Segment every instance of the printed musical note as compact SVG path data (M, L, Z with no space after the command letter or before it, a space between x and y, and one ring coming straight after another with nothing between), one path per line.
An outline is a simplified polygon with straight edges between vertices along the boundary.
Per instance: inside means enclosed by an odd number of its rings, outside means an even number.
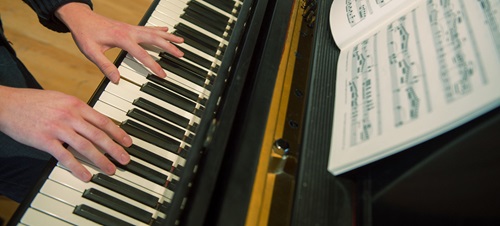
M377 125L373 123L379 121L380 119L379 111L376 111L378 102L376 97L378 93L377 87L374 87L375 82L378 78L376 67L377 67L376 59L372 56L376 55L375 41L376 43L376 37L369 38L353 48L352 56L352 73L349 82L348 81L349 87L351 106L350 113L350 145L355 146L368 140L374 135L375 131L380 132Z
M463 3L457 4L452 4L448 1L435 1L429 0L427 3L427 10L429 13L429 21L431 26L433 37L433 41L436 48L438 60L436 59L439 65L439 73L441 84L443 88L446 101L450 104L466 96L471 93L480 86L486 84L488 79L483 71L483 66L477 62L477 44L472 35L471 28L466 14L462 11ZM489 1L481 1L484 11L488 11ZM498 29L491 29L492 34L498 33ZM496 37L497 51L498 53L498 43L500 39ZM488 12L484 15L488 16Z
M498 56L500 56L500 11L498 10L500 7L500 0L478 0L478 4L480 4L480 7L483 11L486 23L487 24L490 31L490 34L495 43L496 51Z
M415 34L416 32L409 29L415 29L412 18L416 14L412 11L412 15L407 20L407 16L403 16L396 21L390 24L387 28L387 43L389 58L392 85L394 118L394 126L399 127L418 119L422 111L421 107L422 99L428 95L427 88L425 84L425 75L423 74L422 59L416 54L411 54L416 52L411 50L419 50L421 47L418 38ZM427 110L430 111L430 106Z
M346 6L347 18L351 26L355 26L358 23L365 19L365 18L373 13L369 0L346 0Z

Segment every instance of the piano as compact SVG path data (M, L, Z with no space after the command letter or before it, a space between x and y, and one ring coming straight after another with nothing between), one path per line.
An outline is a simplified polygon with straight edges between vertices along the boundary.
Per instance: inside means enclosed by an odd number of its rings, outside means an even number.
M496 109L454 130L397 154L339 176L333 176L327 170L333 115L335 76L339 51L331 36L328 19L331 0L155 0L139 24L168 26L172 32L185 38L185 43L178 46L186 53L182 59L176 59L152 47L150 53L167 71L167 79L160 79L123 51L115 62L123 77L116 86L104 78L88 104L111 118L133 137L133 146L127 149L131 156L131 163L125 166L118 165L116 175L105 175L92 165L82 161L94 175L90 183L80 182L53 159L31 194L21 205L8 225L313 225L450 225L479 223L493 225L500 223L500 183L495 180L500 174L500 143L497 138L500 133L500 109Z

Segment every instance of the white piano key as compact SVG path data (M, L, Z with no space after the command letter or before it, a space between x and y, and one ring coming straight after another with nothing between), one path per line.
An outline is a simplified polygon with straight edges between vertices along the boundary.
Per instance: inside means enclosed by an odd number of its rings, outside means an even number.
M121 111L120 112L116 112L117 114L115 120L121 122L125 121L125 120L131 118L127 116L126 117L127 110L128 111L135 108L139 109L140 107L136 106L131 103L124 100L117 96L106 91L104 91L99 98L99 101L101 101L116 108ZM168 120L155 115L145 110L144 111L150 115L150 116L165 122L184 131L184 136L194 135L194 132L187 130L183 127L175 123Z
M44 184L40 190L40 193L73 207L72 209L78 205L83 204L90 206L93 208L103 212L124 221L134 225L147 225L142 222L135 219L127 215L97 203L91 200L82 197L82 193L60 184L51 180L47 180Z
M171 82L192 92L197 94L199 97L203 97L208 98L211 92L204 87L194 83L179 75L171 71L163 69L167 74L166 80ZM136 73L143 77L147 79L148 74L143 70L138 69L146 67L141 63L136 61L136 59L129 55L126 56L122 65L117 69L120 70L120 69L124 70L126 69L132 71L132 73ZM215 76L217 75L212 71L208 71L206 75ZM205 77L205 85L208 81ZM135 79L138 81L144 81L141 79ZM141 83L141 85L145 83Z
M88 184L100 186L92 182L84 182L73 176L67 169L60 165L57 165L49 176L49 179L65 185L69 187L79 187L83 188L85 185L80 184ZM165 196L164 193L160 193L157 191L135 184L123 179L113 175L111 175L114 179L126 184L158 198L159 201L167 199L168 201L172 197ZM92 170L93 174L99 173L98 171Z
M181 0L164 0L160 2L159 3L155 9L154 12L160 12L169 16L178 19L182 19L180 18L184 13L186 8L188 8L187 1ZM217 8L217 9L212 11L218 12L222 15L226 16L228 19L228 24L230 20L231 21L236 21L237 19L238 18L226 12L221 10L214 6L209 3L199 1L197 1L203 5L207 6L208 9L212 9ZM199 27L198 25L195 26Z
M118 85L112 83L108 83L105 90L117 96L121 97L131 103L136 99L140 97L144 98L175 113L187 119L196 123L200 123L200 118L176 106L164 101L150 95L141 91L140 92L140 87L133 84L127 81L122 80L124 81L120 81Z
M148 74L146 67L141 63L136 61L132 56L128 55L124 59L121 65L118 69L120 71L121 75L130 80L140 85L141 85L149 81L146 77ZM167 74L166 80L170 81L173 83L193 92L208 98L210 91L201 86L198 85L180 76L175 73L165 70Z
M128 58L125 58L120 67L118 67L121 76L132 82L141 85L151 81L145 77L149 75L142 71L138 71L134 70L132 65L140 63L134 61ZM172 73L168 72L165 80L166 80L195 93L202 97L208 98L210 94L210 91L187 80L183 79L179 79L179 76Z
M231 14L226 12L211 4L205 1L200 1L200 0L196 2L198 2L213 10L233 20L237 20L237 18ZM164 1L160 1L158 5L160 6L167 7L171 4L177 4L175 5L183 4L187 6L187 3L191 0L162 0ZM241 5L241 3L239 2L235 2L236 4ZM235 13L234 9L231 13Z
M140 109L140 107L138 107L129 102L126 101L117 96L106 91L103 91L99 97L99 101L101 101L116 108L121 111L121 113L117 112L116 114L121 114L116 116L115 120L119 122L122 122L131 117L126 116L127 111L135 108ZM184 136L194 135L194 132L187 130L181 126L180 126L175 123L157 116L144 110L146 112L152 117L156 118L165 122L184 131ZM104 114L107 112L101 112L101 110L98 110L100 112ZM114 114L111 111L110 114ZM93 108L97 110L97 108ZM113 108L112 111L114 111Z
M179 163L182 167L185 163L185 159L184 159L178 155L155 145L151 144L148 142L142 140L142 139L132 136L131 136L133 143L134 144L150 152L160 156L173 162L173 166L176 167ZM103 114L111 118L116 118L120 116L113 116L113 112L109 111L107 106L101 102L98 101L94 107L97 110Z
M166 188L148 180L131 173L118 168L115 173L112 177L123 182L125 181L129 182L126 184L136 184L134 185L144 188L142 189L150 190L158 194L163 194L163 196L167 198L164 200L170 200L173 195L173 192ZM77 156L81 161L82 165L92 174L102 173L106 174L101 171L95 166L90 163L85 159L77 155ZM69 170L66 167L58 163L58 165L67 170ZM160 203L164 201L161 199Z
M46 225L57 226L70 226L74 225L70 223L54 217L41 212L32 208L28 208L20 222L25 225L35 225L40 224L42 223Z
M216 73L203 66L199 65L195 62L183 57L177 59L179 59L179 60L187 63L191 65L204 71L205 71L206 74L212 74L216 76ZM158 49L147 49L146 51L156 60L160 60L161 58L158 53ZM136 62L142 64L135 58L133 58L130 54L126 54L129 59L133 59ZM216 66L218 62L220 66L220 61L216 60L218 61L214 63L216 64L212 63L212 67L213 66Z
M228 45L228 41L223 38L226 38L214 34L197 25L185 20L179 17L183 14L183 11L179 12L174 12L175 8L164 8L159 5L156 11L153 12L150 18L155 18L164 23L168 27L170 32L175 32L175 25L182 23L191 28L217 41L223 45Z
M86 219L77 215L73 214L74 207L66 203L61 202L46 195L41 193L38 193L31 204L32 208L44 213L75 225L87 225L91 226L95 225L95 226L99 225L92 221Z
M123 122L127 120L132 118L128 117L125 112L113 106L112 105L99 100L95 103L94 108L95 109L100 112L109 117L119 122ZM169 134L159 130L138 120L134 120L134 121L143 126L161 134L170 138L180 143L180 145L179 143L180 148L190 147L190 144L186 143L186 142L175 137ZM173 151L177 151L175 150L170 150Z
M177 165L184 166L186 162L187 161L183 158L175 154L160 148L156 146L138 138L132 136L132 140L134 144L147 150L158 155L168 159L170 160L175 158L168 156L174 155L179 158L175 159L178 161L173 161L173 166L177 168Z
M137 184L155 184L155 183L147 179L137 175L133 173L120 168L117 168L115 174L115 175L133 182ZM165 185L157 185L161 187ZM170 175L168 175L166 176L170 177Z
M189 51L211 62L216 62L218 61L215 57L217 56L213 56L206 53L188 44L184 43L179 43L181 44L176 44L176 45ZM147 23L146 22L146 26L165 26L170 27L170 26L154 17L150 17ZM217 54L215 55L221 55L219 54L221 53Z
M164 175L168 176L168 181L170 181L173 179L178 181L180 178L176 175L173 174L166 170L160 168L145 161L136 157L132 156L131 155L131 160L132 160L142 165L158 172Z
M121 200L128 203L141 209L149 212L153 214L153 218L156 218L157 212L156 210L152 208L130 198L126 196L120 194L94 183L90 182L84 182L72 176L70 172L63 169L59 167L55 167L55 168L49 177L50 180L71 188L78 191L83 194L86 189L93 188L97 189L105 193Z

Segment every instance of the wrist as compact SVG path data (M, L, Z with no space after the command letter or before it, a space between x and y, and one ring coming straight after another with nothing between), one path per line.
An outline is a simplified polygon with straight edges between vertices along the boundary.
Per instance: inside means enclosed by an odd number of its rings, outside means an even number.
M81 18L85 18L93 12L90 6L86 4L77 2L72 2L65 4L57 9L55 12L55 16L69 28L69 30L74 30L71 28L75 28L76 24L83 21Z

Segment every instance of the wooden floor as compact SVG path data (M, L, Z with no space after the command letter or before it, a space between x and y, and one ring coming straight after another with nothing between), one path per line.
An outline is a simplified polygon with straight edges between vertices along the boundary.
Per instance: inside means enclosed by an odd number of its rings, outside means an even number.
M97 67L85 58L75 45L70 34L54 32L40 25L35 13L22 1L10 0L0 3L0 12L6 36L10 40L17 52L18 56L25 64L45 89L60 91L78 97L86 103L104 77ZM102 0L93 0L94 11L111 18L133 24L138 24L153 0L118 1ZM0 196L0 217L6 221L17 207L17 203ZM107 51L106 55L112 62L119 53L118 49Z

